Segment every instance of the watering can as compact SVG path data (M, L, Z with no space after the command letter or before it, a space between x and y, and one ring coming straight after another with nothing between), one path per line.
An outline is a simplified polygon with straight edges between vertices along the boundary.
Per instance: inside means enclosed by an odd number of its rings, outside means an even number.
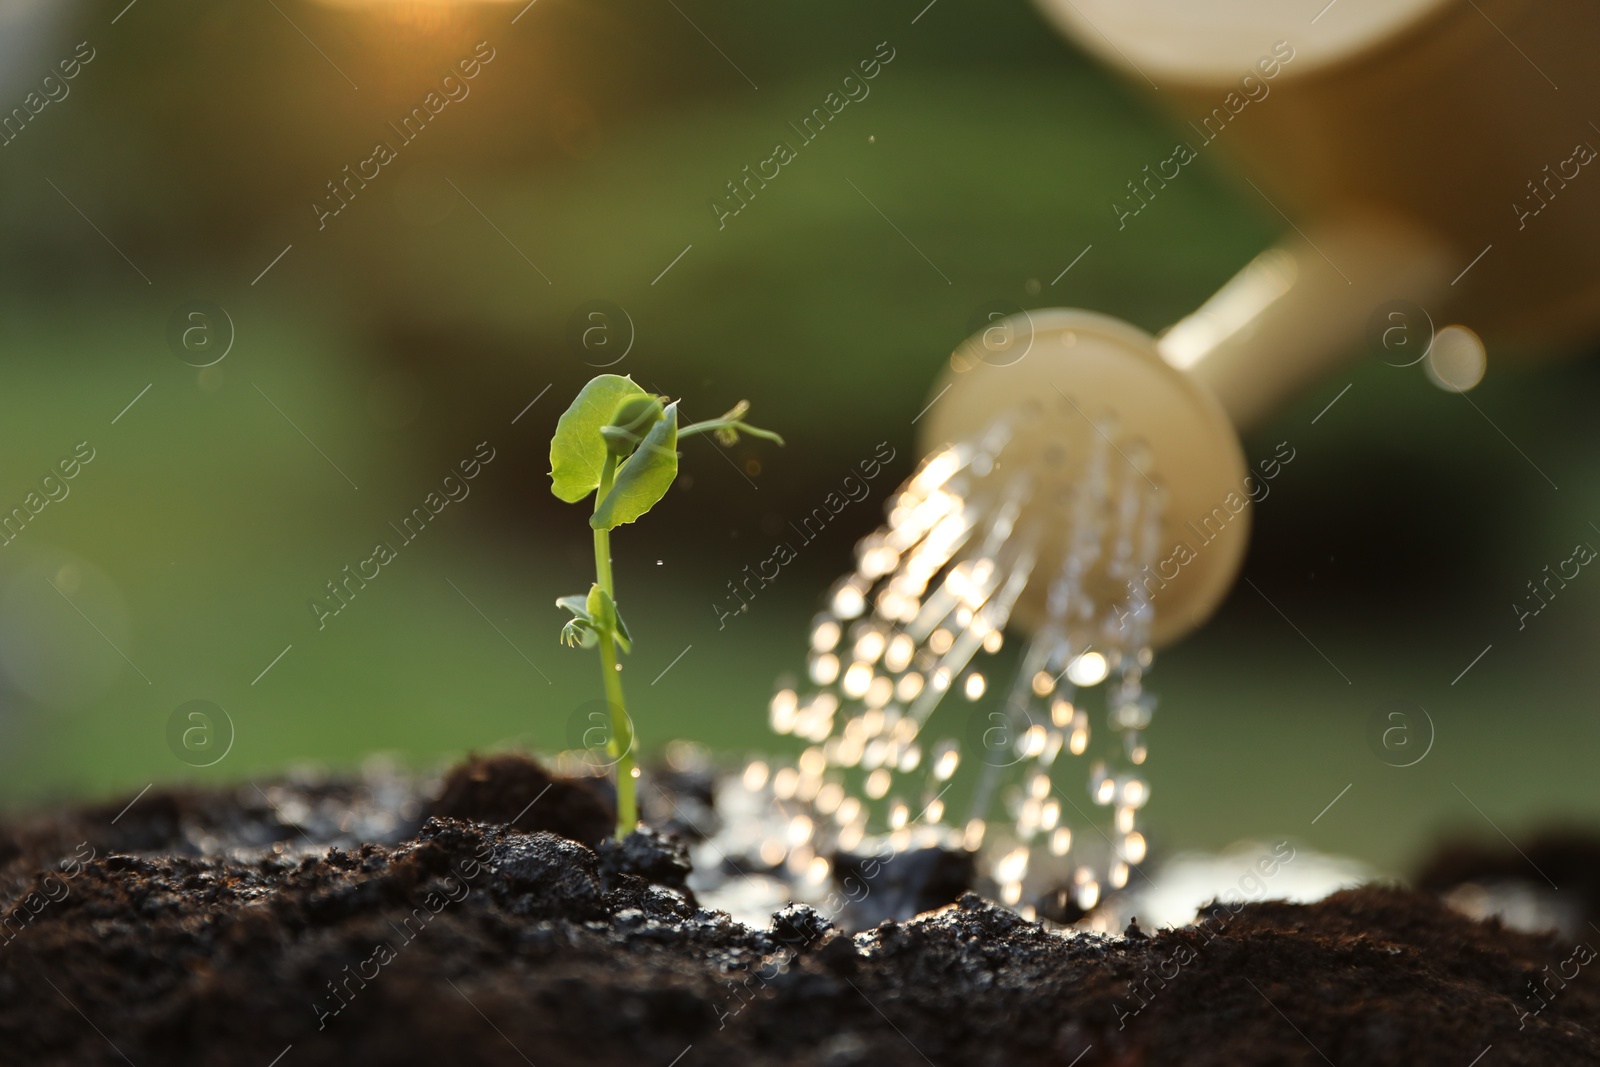
M1245 460L1238 437L1334 370L1379 343L1397 364L1428 359L1438 385L1463 391L1477 382L1487 356L1529 361L1572 352L1600 336L1600 105L1600 7L1572 0L1037 0L1047 17L1077 44L1142 88L1175 118L1179 142L1170 156L1134 174L1109 205L1119 229L1133 224L1200 155L1225 156L1284 225L1285 240L1248 264L1199 309L1157 336L1091 310L1035 309L977 334L956 351L921 429L925 451L977 435L1020 401L1051 406L1061 432L1089 418L1102 436L1137 442L1146 469L1165 491L1164 543L1190 550L1143 587L1154 599L1153 645L1170 644L1204 622L1231 589L1247 547L1249 506L1263 473ZM1043 611L1043 587L1025 593L1013 616L1025 627Z

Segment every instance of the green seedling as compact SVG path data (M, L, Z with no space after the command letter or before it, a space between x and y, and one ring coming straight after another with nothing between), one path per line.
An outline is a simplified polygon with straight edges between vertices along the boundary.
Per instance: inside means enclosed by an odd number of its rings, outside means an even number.
M603 374L590 380L559 419L550 452L553 494L571 504L595 496L590 522L593 532L596 577L586 594L559 598L556 605L572 614L560 633L562 642L572 647L599 648L605 697L612 725L606 748L616 768L618 839L637 826L635 737L624 699L618 655L632 652L633 639L617 608L610 547L610 530L640 518L663 498L678 474L679 456L675 447L681 439L708 432L724 447L735 445L741 432L783 444L780 435L750 426L742 420L750 405L744 400L719 418L678 427L678 403L647 392L626 376Z

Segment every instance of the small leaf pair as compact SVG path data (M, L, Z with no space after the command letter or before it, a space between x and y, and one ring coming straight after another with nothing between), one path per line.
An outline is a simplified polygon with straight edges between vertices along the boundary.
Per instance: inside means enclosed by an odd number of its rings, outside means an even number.
M551 445L552 492L566 502L577 502L602 487L608 463L614 471L613 481L591 516L590 525L598 531L636 521L665 496L677 474L677 405L650 394L625 376L601 375L591 380L561 417Z
M562 642L570 647L592 648L597 644L600 636L609 633L623 653L631 652L632 642L631 636L611 596L597 584L592 584L587 596L575 595L558 598L557 606L570 612L573 617L564 625L561 635Z

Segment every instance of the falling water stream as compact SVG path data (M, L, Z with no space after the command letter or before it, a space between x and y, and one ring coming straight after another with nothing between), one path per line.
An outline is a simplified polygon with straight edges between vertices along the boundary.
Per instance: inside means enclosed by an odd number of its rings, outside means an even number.
M1066 395L1022 404L977 436L930 454L887 502L887 523L858 542L855 570L838 581L811 626L806 685L781 688L770 702L770 727L808 744L793 763L752 762L739 786L784 814L784 825L759 843L761 861L803 883L822 884L830 874L830 857L886 844L897 853L930 846L967 849L1002 900L1032 918L1047 895L1067 895L1080 910L1093 908L1105 890L1122 888L1147 851L1138 816L1150 793L1142 769L1154 700L1143 687L1151 662L1151 604L1134 578L1155 559L1165 494L1148 473L1148 456L1137 441L1120 439L1114 418L1091 418Z

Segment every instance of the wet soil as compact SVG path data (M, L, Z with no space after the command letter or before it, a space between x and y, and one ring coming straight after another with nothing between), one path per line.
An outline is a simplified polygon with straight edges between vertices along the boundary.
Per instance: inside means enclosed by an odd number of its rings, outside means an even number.
M944 909L850 937L810 908L791 906L760 931L701 908L686 885L687 855L674 839L645 831L620 844L600 841L595 822L611 800L590 783L555 780L517 760L458 768L431 803L408 781L274 782L215 792L151 792L136 800L17 818L0 826L0 1064L288 1066L365 1063L691 1067L698 1064L952 1065L1335 1064L1563 1065L1600 1063L1600 973L1586 939L1526 934L1462 917L1425 892L1369 886L1309 906L1265 903L1213 907L1196 926L1119 938L1048 930L968 893Z

